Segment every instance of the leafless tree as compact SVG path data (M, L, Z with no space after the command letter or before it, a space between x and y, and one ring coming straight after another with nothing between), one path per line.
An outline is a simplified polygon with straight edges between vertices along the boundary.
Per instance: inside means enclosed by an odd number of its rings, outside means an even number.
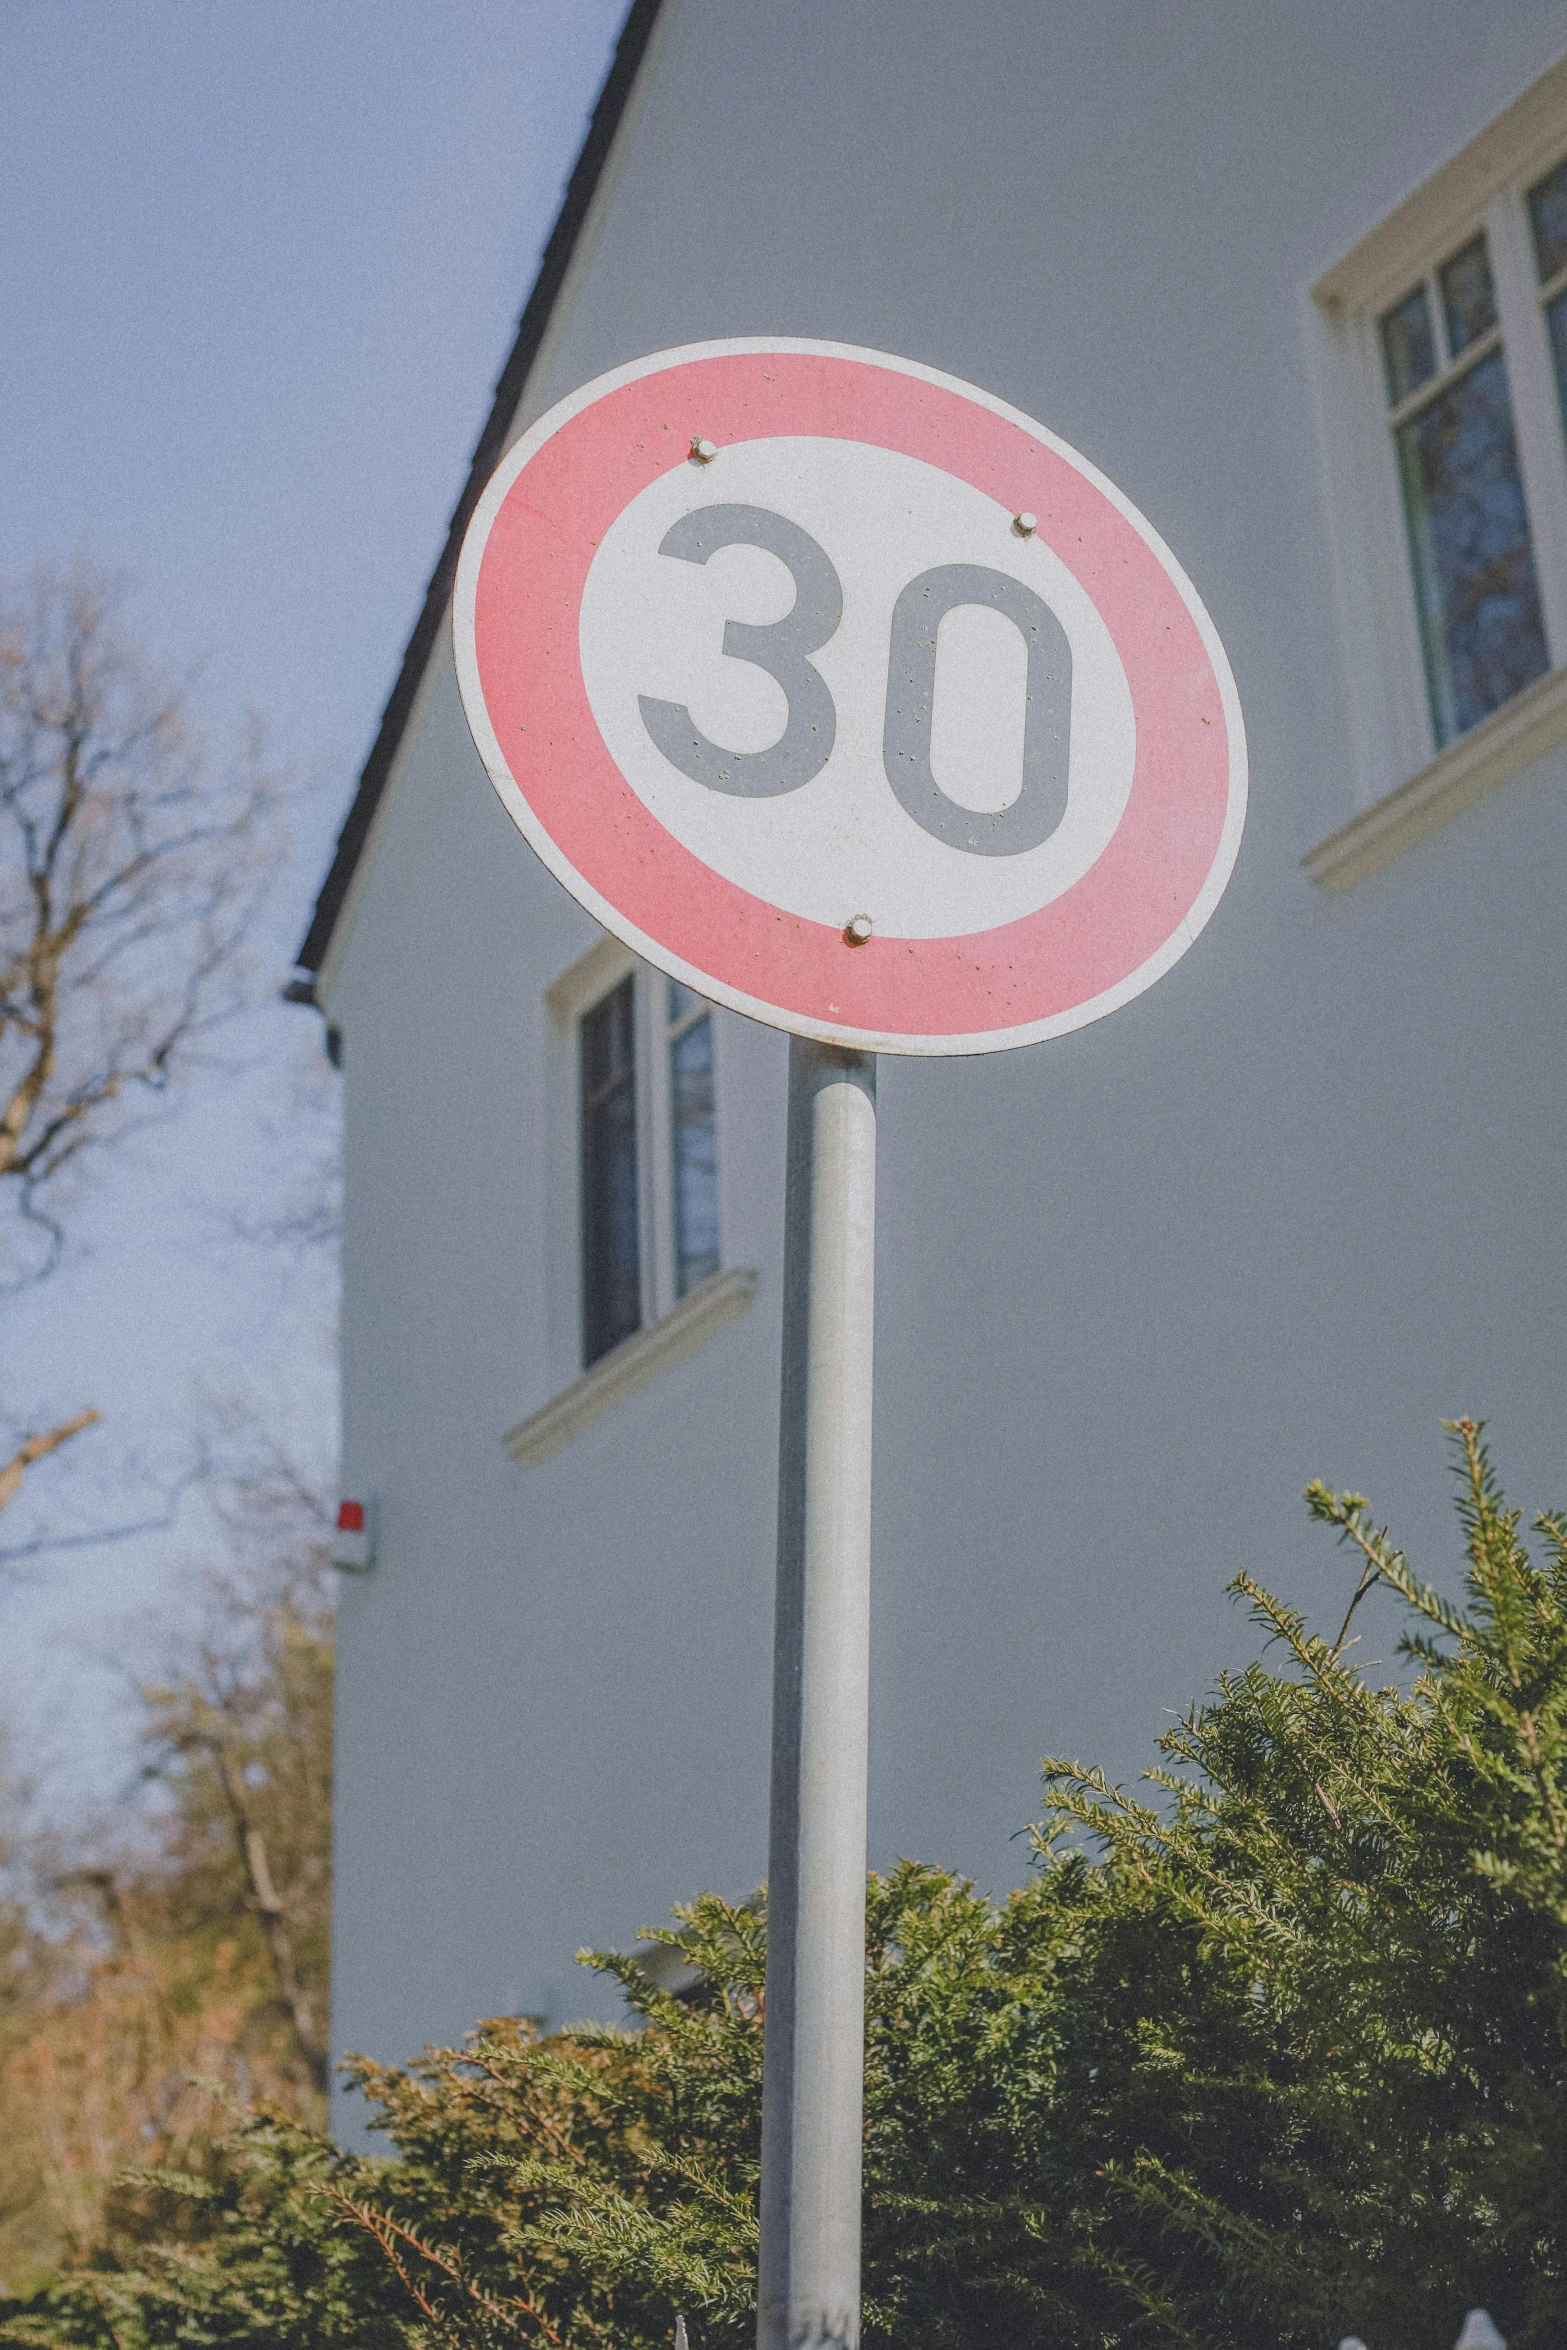
M290 1065L278 1071L279 1091L273 1112L258 1122L256 1138L257 1175L253 1195L242 1208L226 1202L208 1218L212 1236L217 1245L233 1244L268 1260L285 1283L301 1274L317 1274L334 1260L342 1232L341 1098L339 1077L322 1050L319 1031L300 1041Z
M40 569L23 590L0 594L0 1194L12 1202L0 1233L2 1280L12 1288L48 1273L61 1255L65 1184L87 1154L114 1142L200 1055L214 1028L244 1001L243 947L278 848L275 795L253 741L230 772L219 771L190 723L188 688L161 676L119 630L117 588L80 562L65 571ZM91 1420L83 1414L27 1437L0 1470L0 1504L13 1497L29 1465Z
M164 1861L201 1917L247 1913L257 1922L268 1960L275 2006L287 2023L296 2065L319 2092L328 2085L325 1980L329 1909L332 1646L328 1505L318 1483L251 1400L209 1398L207 1442L214 1461L207 1502L229 1545L227 1569L210 1568L188 1590L184 1620L169 1640L163 1670L140 1687L148 1774L174 1799L163 1821Z

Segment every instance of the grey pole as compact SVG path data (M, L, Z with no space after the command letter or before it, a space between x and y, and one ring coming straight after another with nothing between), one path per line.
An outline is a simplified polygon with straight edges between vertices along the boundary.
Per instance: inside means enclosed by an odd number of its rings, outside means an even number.
M876 1113L875 1056L791 1038L784 1260L784 1314L759 2256L758 2350L853 2350L859 2339L864 2030L864 1955Z

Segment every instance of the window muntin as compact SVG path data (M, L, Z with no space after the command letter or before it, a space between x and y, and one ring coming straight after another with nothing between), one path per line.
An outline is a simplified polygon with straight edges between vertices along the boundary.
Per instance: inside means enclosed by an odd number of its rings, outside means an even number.
M629 975L582 1016L579 1025L580 1083L582 1290L582 1350L585 1369L641 1326L640 1203L638 1174L634 975Z
M1550 663L1487 240L1482 230L1383 315L1380 324L1385 376L1412 564L1432 726L1438 748L1450 742L1542 674Z
M719 1269L719 1238L713 1038L710 1006L690 989L672 979L667 982L666 1016L671 1150L675 1294L677 1298Z

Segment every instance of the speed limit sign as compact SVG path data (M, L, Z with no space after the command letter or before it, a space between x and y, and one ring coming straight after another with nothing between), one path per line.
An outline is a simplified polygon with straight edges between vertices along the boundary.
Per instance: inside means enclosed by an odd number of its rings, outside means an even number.
M1247 762L1238 696L1217 634L1192 585L1152 527L1100 472L1041 425L981 389L912 362L836 344L748 340L701 344L645 358L593 381L548 412L508 453L477 506L461 556L453 607L457 670L469 724L502 801L542 859L597 920L641 955L719 1002L797 1033L871 1051L970 1054L1041 1040L1102 1017L1169 970L1207 921L1233 868L1244 818Z

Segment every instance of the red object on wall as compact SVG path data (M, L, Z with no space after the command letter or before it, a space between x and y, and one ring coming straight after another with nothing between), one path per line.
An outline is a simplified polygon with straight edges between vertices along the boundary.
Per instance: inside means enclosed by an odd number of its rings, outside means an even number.
M339 1507L331 1552L333 1564L348 1571L360 1573L367 1571L373 1564L375 1525L375 1505L372 1501L343 1500Z

